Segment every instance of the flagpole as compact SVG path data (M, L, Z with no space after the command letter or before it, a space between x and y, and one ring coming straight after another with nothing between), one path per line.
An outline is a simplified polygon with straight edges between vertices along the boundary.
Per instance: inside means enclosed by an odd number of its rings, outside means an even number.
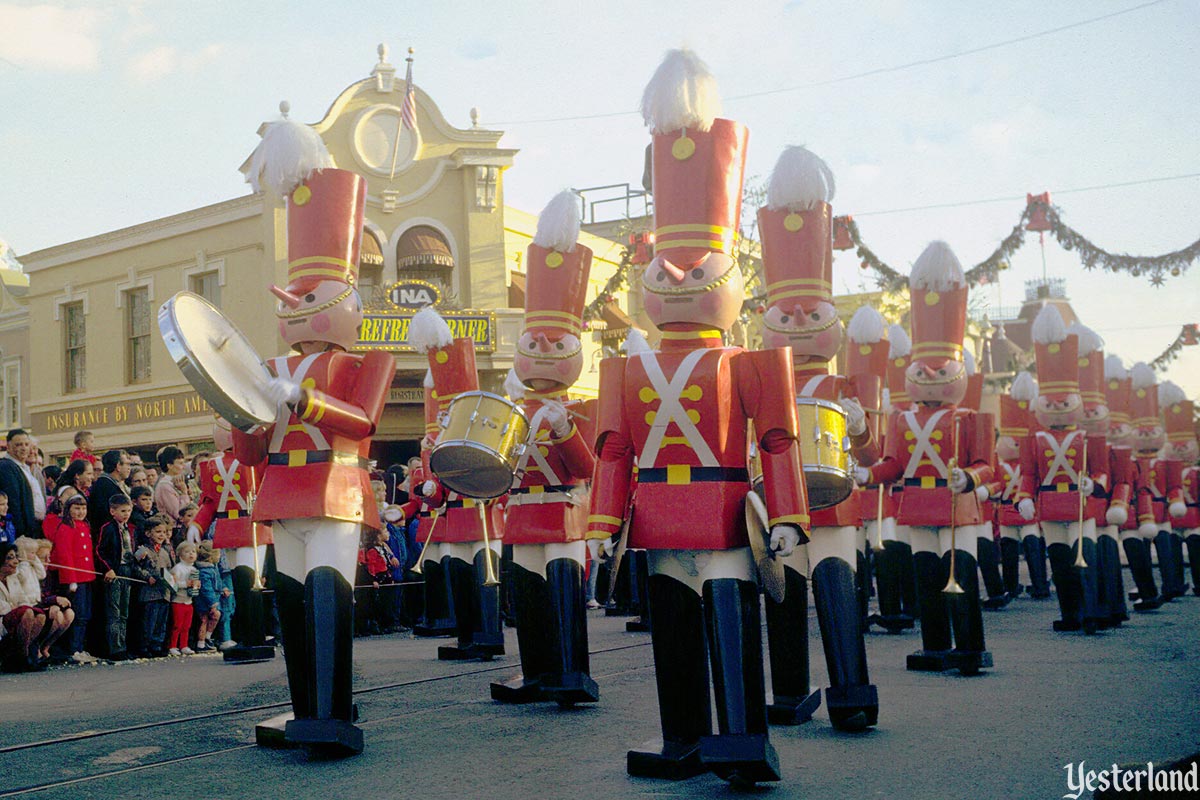
M399 146L404 126L404 109L408 102L410 94L412 90L412 67L414 50L411 46L408 50L406 78L406 85L403 103L400 114L397 121L397 129L393 147L389 179L394 179Z

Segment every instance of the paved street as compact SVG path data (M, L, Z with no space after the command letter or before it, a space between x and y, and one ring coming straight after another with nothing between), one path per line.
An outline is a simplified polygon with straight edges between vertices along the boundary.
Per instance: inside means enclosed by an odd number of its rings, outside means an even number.
M437 642L397 636L356 640L356 689L407 683L357 696L368 749L356 759L316 762L295 751L268 751L249 745L253 723L278 712L274 708L96 737L0 754L0 798L21 787L108 773L112 775L14 796L42 798L211 797L366 798L370 797L515 798L727 797L735 793L711 775L677 783L629 779L624 772L625 750L658 734L649 635L624 633L624 620L592 613L591 621L592 671L603 691L599 706L563 712L552 706L502 707L488 700L488 681L515 672L515 634L509 630L510 655L489 665L437 663ZM1061 798L1067 790L1064 764L1085 760L1096 768L1130 762L1165 762L1200 751L1200 599L1190 595L1151 615L1138 616L1119 631L1091 638L1050 632L1056 605L1023 599L986 618L988 643L997 667L984 677L968 678L907 673L903 657L918 646L918 634L870 636L867 651L881 703L880 729L858 737L833 733L823 707L811 724L771 732L786 776L781 784L755 793L776 798ZM282 662L233 667L210 655L187 659L53 670L42 674L1 676L0 746L280 702L287 696ZM824 684L824 667L815 620L811 619L814 684ZM163 759L243 747L174 764L155 765Z

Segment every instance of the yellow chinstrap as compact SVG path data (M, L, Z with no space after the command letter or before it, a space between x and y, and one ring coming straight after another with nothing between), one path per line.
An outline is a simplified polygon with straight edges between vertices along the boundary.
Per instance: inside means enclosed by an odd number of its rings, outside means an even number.
M643 276L643 286L647 292L657 295L675 296L701 294L716 289L730 281L739 268L732 262L730 266L721 276L710 282L702 285L678 287L659 287L648 284Z

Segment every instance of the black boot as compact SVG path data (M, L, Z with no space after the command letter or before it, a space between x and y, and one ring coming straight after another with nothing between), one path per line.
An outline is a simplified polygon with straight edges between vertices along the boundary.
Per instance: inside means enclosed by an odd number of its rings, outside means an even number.
M630 562L631 613L636 613L636 618L627 622L625 627L627 632L650 632L650 617L647 583L648 577L648 552L644 550L627 551L625 560Z
M786 565L784 571L786 591L783 601L777 604L768 594L765 599L767 636L769 648L773 702L767 706L768 719L771 724L796 725L809 721L820 702L820 691L810 691L810 674L808 612L808 582L805 576Z
M353 587L332 567L318 567L307 575L304 588L309 706L309 715L299 715L285 726L285 739L330 756L346 756L360 753L363 748L362 731L353 723L354 713L352 692L353 602ZM289 662L292 653L286 652Z
M922 643L922 650L907 656L906 667L909 671L941 672L952 667L947 663L951 645L951 627L948 607L943 591L948 575L942 565L942 560L937 554L929 552L918 552L913 555L917 595L919 599Z
M1171 541L1171 532L1164 530L1159 530L1154 539L1154 546L1158 561L1159 571L1161 578L1161 590L1160 597L1165 602L1170 602L1182 594L1175 581L1174 553Z
M1084 633L1095 634L1102 626L1107 628L1108 616L1100 602L1099 581L1100 560L1096 541L1083 536L1082 543L1083 560L1088 566L1084 568L1074 567L1081 583L1081 610ZM1072 550L1073 555L1081 545L1077 542Z
M261 590L256 586L254 569L248 566L238 566L233 569L231 576L234 587L235 611L230 623L231 636L238 644L223 653L224 661L234 663L256 663L273 659L275 654L275 648L265 644L263 597Z
M1192 578L1192 588L1195 595L1200 596L1200 534L1193 533L1187 536L1186 541L1188 552L1188 557Z
M285 726L292 719L311 718L314 714L314 704L311 698L309 673L311 660L305 606L305 587L293 578L277 572L272 582L275 592L275 601L284 651L285 666L292 707L291 714L283 714L256 725L255 732L257 744L272 748L294 746L285 736Z
M490 689L492 699L499 702L517 704L539 701L545 699L541 686L541 678L556 669L553 641L554 622L551 610L551 600L546 581L541 574L530 572L514 561L511 568L513 612L516 620L518 647L522 673L507 681L492 683Z
M1000 561L998 548L993 538L989 536L976 536L977 560L982 576L987 597L983 607L992 610L997 610L1006 606L1012 599L1005 589L1005 584L1000 571Z
M1048 554L1051 567L1052 578L1060 607L1061 619L1053 621L1053 630L1060 632L1069 632L1082 630L1083 620L1081 604L1083 590L1078 570L1073 565L1075 558L1074 549L1067 544L1057 543L1048 546Z
M854 604L855 577L847 563L839 558L825 558L813 570L814 598L831 686L824 692L832 726L841 731L860 732L878 723L878 697L876 687L869 682L864 640L861 629L857 624L857 610Z
M424 617L421 623L413 627L413 636L424 637L439 637L452 635L456 628L455 612L451 590L451 586L447 573L450 559L448 557L440 561L426 560L422 563L424 582Z
M617 567L617 574L614 580L613 590L606 605L605 616L630 616L636 613L634 606L634 575L637 569L634 550L626 550Z
M856 551L856 561L854 577L860 630L865 634L870 627L869 600L872 594L872 560L866 551Z
M570 558L558 558L546 565L547 587L550 595L553 626L554 653L557 659L554 669L542 678L542 689L545 695L558 703L560 707L569 707L579 703L597 702L599 698L598 686L590 676L584 578L582 564Z
M781 780L777 753L769 741L766 713L758 587L756 582L727 578L706 581L703 585L704 607L719 733L700 737L700 759L715 775L740 785ZM851 583L850 611L856 614Z
M1002 577L1005 590L1011 599L1018 597L1022 591L1019 577L1020 545L1017 540L1003 536L1000 541L1000 553L1002 572Z
M472 640L472 648L483 656L483 661L505 653L505 646L500 607L501 584L488 585L487 554L482 548L475 556L474 563L475 579L479 586L479 624ZM493 551L491 557L493 576L497 578L501 557Z
M871 619L891 634L897 634L915 626L915 619L905 610L904 601L903 583L905 579L905 560L911 565L911 549L905 544L895 541L885 541L883 550L876 551L874 555L876 580L878 596L879 614ZM915 588L909 593L915 595ZM907 579L912 580L911 573Z
M1030 596L1036 600L1048 599L1051 593L1049 584L1047 580L1046 557L1041 536L1031 534L1024 537L1022 545L1030 578Z
M627 752L627 773L633 776L683 780L708 770L700 759L700 739L711 733L711 716L703 609L700 597L688 587L668 576L654 575L647 580L651 607L651 633L662 736L661 742L648 743L641 749Z
M455 612L457 644L438 647L438 660L492 660L490 655L476 651L473 647L474 638L480 629L480 582L476 576L474 564L455 558L445 558L442 563L451 590Z
M1134 610L1140 612L1152 611L1160 607L1163 602L1159 595L1153 574L1148 545L1143 538L1127 538L1122 542L1130 569L1138 594L1138 599L1133 606Z
M920 616L920 603L915 570L914 556L910 543L896 542L896 549L899 554L901 589L902 616L907 617L912 621L905 628L914 628Z
M1186 577L1184 562L1184 538L1182 534L1173 531L1171 537L1173 558L1172 562L1175 572L1175 584L1178 591L1178 596L1184 596L1190 587L1186 582Z
M1097 550L1099 560L1098 583L1098 591L1102 613L1107 615L1108 625L1114 627L1129 619L1124 592L1118 540L1113 535L1099 534Z
M949 658L949 664L959 670L962 675L976 675L981 669L993 667L992 655L986 650L982 609L979 592L979 581L976 560L967 552L959 550L954 553L954 571L962 593L945 595L952 614L955 646ZM950 568L950 553L943 556L943 566L948 576Z

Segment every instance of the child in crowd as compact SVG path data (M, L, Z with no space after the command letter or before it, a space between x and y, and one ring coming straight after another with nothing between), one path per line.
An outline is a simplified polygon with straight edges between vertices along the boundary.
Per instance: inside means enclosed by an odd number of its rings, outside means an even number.
M235 597L233 591L232 570L223 551L217 550L220 555L218 562L218 569L220 577L220 598L219 603L220 617L216 634L216 640L220 642L219 649L223 652L235 646L237 642L233 639L231 624L236 607Z
M164 642L167 630L167 618L170 612L172 590L168 576L174 564L168 544L172 523L170 519L162 515L155 515L145 522L145 536L147 541L134 552L141 573L138 577L146 581L139 589L142 623L142 633L141 646L145 654L153 656L164 655Z
M178 561L171 569L169 575L174 592L171 601L171 612L167 643L169 655L191 655L195 652L187 645L194 611L193 600L199 594L200 584L200 575L196 563L198 556L198 546L188 541L181 541L176 549Z
M0 491L0 543L6 542L15 543L17 537L14 524L8 510L8 498L6 493Z
M133 506L130 521L135 537L135 541L139 544L143 543L142 538L146 533L145 529L147 521L153 514L153 489L148 486L140 486L132 489L130 495Z
M131 584L126 578L135 577L138 571L134 557L135 547L135 537L129 522L133 509L132 501L121 492L110 497L108 506L111 519L102 526L96 546L97 570L103 572L103 590L105 614L105 633L108 657L115 661L127 659L127 633L130 605Z
M75 611L75 622L71 629L69 644L71 659L77 663L90 663L97 660L85 649L86 627L92 616L92 585L96 577L91 532L87 520L87 499L81 494L76 494L65 501L63 515L50 538L53 542L57 561L58 594L67 597Z
M47 623L36 642L37 648L36 656L40 664L49 659L51 647L71 625L75 617L67 598L59 598L53 594L45 592L44 586L47 576L45 564L38 554L43 551L49 554L49 547L42 547L44 540L21 536L15 542L20 559L16 574L8 579L9 589L16 589L15 595L20 603L44 609L48 617Z
M366 629L368 633L392 633L395 629L393 587L392 569L400 563L393 555L388 545L389 534L386 527L376 531L367 531L366 536L367 544L360 550L358 563L362 564L371 588L365 590L362 596L365 601Z
M193 605L195 614L199 617L196 652L201 652L214 648L211 638L216 631L221 618L220 603L222 584L218 564L222 551L213 547L211 540L203 540L198 547L198 556L196 564L199 574L199 592L194 599Z
M179 521L174 527L172 538L172 544L177 550L180 543L186 541L198 545L203 537L199 528L193 523L198 513L198 506L194 503L189 502L181 508Z
M92 464L93 468L99 469L100 465L94 453L94 436L92 432L84 430L85 431L78 431L74 436L75 449L72 454L69 461L84 460Z

